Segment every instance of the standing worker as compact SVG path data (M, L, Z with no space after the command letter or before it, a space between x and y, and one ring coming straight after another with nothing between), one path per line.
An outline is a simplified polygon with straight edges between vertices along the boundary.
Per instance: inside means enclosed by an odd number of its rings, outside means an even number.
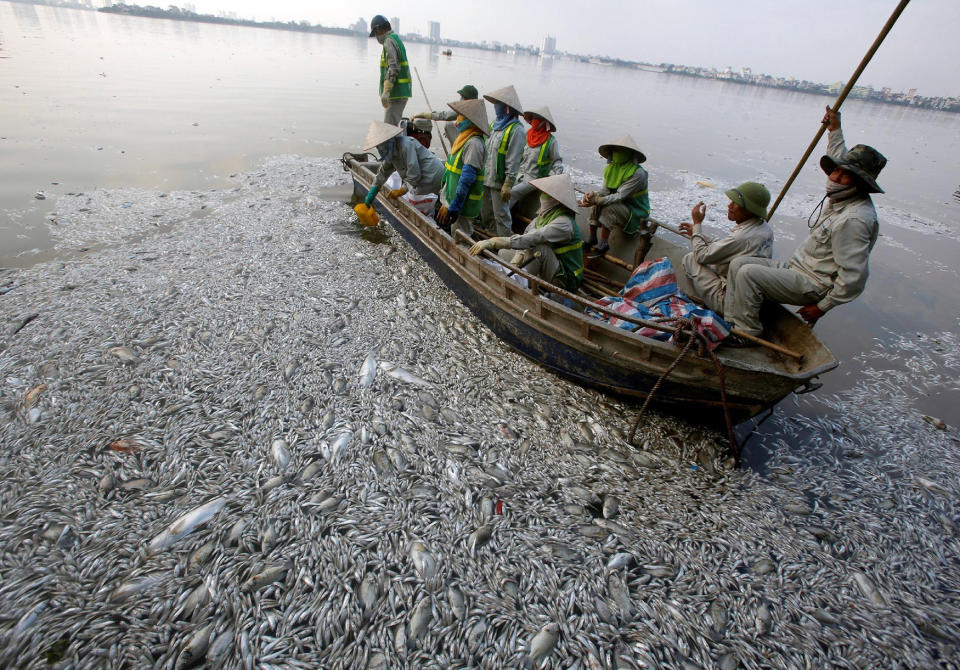
M758 315L765 299L801 306L797 314L811 326L829 310L855 299L863 292L869 274L868 259L878 237L878 221L871 194L884 192L875 180L888 161L873 147L859 144L847 151L841 128L840 114L828 108L823 120L829 132L827 154L820 159L820 167L828 176L825 195L819 206L821 210L815 222L811 224L808 238L787 263L758 258L738 258L731 263L728 275L728 286L724 306L724 318L732 325L755 337L761 335L763 328ZM750 343L731 334L725 342L735 346L745 346ZM823 208L823 202L829 199L829 204Z
M530 185L540 192L540 205L536 217L528 226L522 235L514 235L510 237L495 237L475 243L470 250L471 255L477 255L486 249L518 249L511 261L513 265L524 266L527 272L570 291L576 291L583 282L583 243L576 221L576 209L578 205L573 185L568 175L555 175L529 181Z
M511 85L482 96L494 105L496 118L491 125L486 149L485 172L486 179L481 212L483 226L498 236L507 236L513 232L509 204L512 189L517 179L526 141L518 116L523 113L515 88Z
M376 15L371 21L370 37L375 37L383 47L380 63L380 81L379 88L381 103L385 110L384 122L393 125L399 125L407 100L412 96L411 77L405 47L399 36L392 32L390 22L383 15Z
M609 249L609 235L614 227L620 227L624 234L631 237L639 233L641 237L634 258L634 267L641 263L652 245L652 236L656 226L649 226L650 206L648 192L648 173L641 165L647 158L630 135L625 136L599 147L598 151L608 162L604 170L604 187L598 192L590 192L584 195L583 205L592 207L589 223L590 227L590 238L587 244L593 247L598 254L605 254Z
M531 125L526 134L526 145L524 149L517 183L512 189L509 206L511 210L528 195L538 190L529 182L535 179L563 173L563 165L557 141L553 134L557 130L548 106L534 110L523 112L523 118Z
M703 235L701 228L707 206L701 201L691 211L692 223L686 222L680 224L680 230L690 237L692 251L684 256L681 263L684 273L691 284L693 296L697 298L709 309L718 314L722 314L729 265L734 259L741 256L771 258L774 238L773 230L766 221L766 209L771 197L767 187L755 182L746 182L725 192L730 201L726 217L736 224L728 236L713 242Z
M460 132L452 146L445 167L440 196L441 206L437 215L438 224L452 234L459 230L468 235L472 235L475 219L480 214L484 180L485 145L483 137L489 127L484 103L479 100L462 100L448 103L449 107L458 113L457 124Z
M364 201L369 207L389 177L394 171L398 172L403 182L400 188L391 190L387 197L392 199L402 196L412 190L418 195L439 193L444 168L440 160L417 140L412 137L403 135L401 127L373 121L370 126L363 150L368 151L376 147L382 161L379 169Z
M426 119L446 122L444 126L444 131L451 144L455 141L459 131L456 124L457 113L451 110L439 110L435 111L421 112L413 115L412 119ZM478 99L478 89L469 83L456 92L460 95L460 100L474 100Z

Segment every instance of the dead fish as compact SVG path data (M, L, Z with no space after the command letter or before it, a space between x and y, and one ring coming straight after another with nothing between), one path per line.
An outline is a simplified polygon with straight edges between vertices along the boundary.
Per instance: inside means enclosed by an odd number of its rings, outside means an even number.
M408 644L418 639L425 633L432 618L432 609L429 597L423 597L414 609L409 619L407 632Z
M300 473L299 478L300 483L305 483L310 480L323 469L324 465L323 461L319 460L314 460L305 467Z
M189 570L204 564L212 555L216 547L215 542L209 541L196 549L189 555L187 566Z
M424 379L393 363L385 361L381 361L378 366L387 375L402 382L420 386L432 386L432 384Z
M923 420L936 428L940 430L946 430L947 426L945 422L941 419L934 417L926 415L922 415Z
M203 607L210 601L211 593L206 583L202 581L188 596L184 601L179 611L180 616L188 618L198 609Z
M435 576L437 571L437 567L436 560L423 543L419 541L415 541L411 544L410 555L416 570L425 581L431 582Z
M199 630L193 635L181 651L176 660L176 669L179 670L191 667L200 661L202 657L206 654L209 647L210 635L212 631L214 624L210 623Z
M450 585L447 590L447 599L455 618L461 621L466 615L466 604L465 597L461 589L455 585Z
M528 655L525 661L525 667L530 668L535 668L552 653L559 637L559 624L552 622L544 626L533 638L530 642Z
M761 636L769 633L772 627L772 616L769 608L766 603L762 603L758 609L757 612L755 621L757 636Z
M829 543L833 543L837 541L837 537L830 531L828 529L817 526L808 526L804 529L817 539Z
M751 566L751 572L758 575L764 575L776 570L776 565L772 560L764 558L758 561Z
M98 485L98 488L101 494L106 494L116 486L116 476L112 473L106 473L101 479Z
M120 489L127 491L144 490L155 486L155 482L147 478L139 478L123 482L119 486Z
M281 580L285 578L289 570L292 566L290 562L284 564L271 566L252 576L242 585L241 590L245 592L254 592L268 585Z
M864 573L857 571L853 571L852 575L864 596L868 598L873 604L879 607L887 607L886 601L882 594L878 591L870 579Z
M25 409L30 409L38 402L40 394L47 388L47 384L40 384L29 391L24 395L23 405Z
M221 667L227 655L233 649L234 643L234 632L233 628L227 628L216 637L209 647L206 657L206 661L210 667Z
M785 511L795 514L804 515L812 514L813 509L804 503L789 503L784 506Z
M109 349L107 352L119 359L122 364L134 364L138 362L138 358L131 348L124 346L117 346Z
M492 534L492 526L489 524L484 524L475 530L468 538L468 545L471 555L474 556L477 549L478 549L488 542Z
M725 630L728 622L728 610L721 604L719 600L714 600L711 604L709 611L712 622L716 631L721 632Z
M612 555L607 563L606 568L608 572L618 570L625 567L629 568L631 566L635 563L635 558L632 554L623 552Z
M153 555L171 546L190 533L211 519L222 510L227 501L226 497L219 497L181 516L173 522L150 542L147 550L149 554Z
M262 492L266 493L282 485L288 481L288 476L284 474L280 474L272 477L265 481L261 488Z
M261 541L261 553L267 554L276 545L278 537L277 520L271 518L268 522Z
M225 540L225 545L229 547L230 546L238 545L245 529L249 523L249 519L243 518L236 521L229 531Z
M915 481L923 488L931 492L943 495L948 493L947 490L937 483L921 476L915 476Z
M291 457L286 440L282 439L276 439L272 442L271 449L271 456L276 464L282 469L286 468L290 461Z
M610 533L610 531L595 524L586 524L578 527L579 534L592 539L604 540Z
M334 410L330 409L325 414L321 422L322 427L325 431L331 428L335 420L335 414Z
M156 572L142 577L132 579L125 582L112 591L108 599L110 603L119 603L123 602L133 595L149 588L161 582L166 577L165 573Z
M365 359L360 369L358 377L358 382L361 387L366 388L370 387L373 383L375 379L377 371L377 362L372 351L370 352Z
M619 507L619 501L615 495L605 495L602 510L602 514L604 518L609 519L613 517L618 513Z
M339 435L330 447L330 462L336 462L345 453L348 445L353 437L353 430L346 430Z
M292 361L285 366L282 374L285 381L289 381L296 373L300 366L300 363L297 361Z
M643 571L653 577L662 578L673 578L678 573L672 566L662 565L643 565Z
M368 617L375 608L379 598L379 586L376 578L373 573L368 573L364 578L359 587L359 596L361 604L363 608L364 615Z

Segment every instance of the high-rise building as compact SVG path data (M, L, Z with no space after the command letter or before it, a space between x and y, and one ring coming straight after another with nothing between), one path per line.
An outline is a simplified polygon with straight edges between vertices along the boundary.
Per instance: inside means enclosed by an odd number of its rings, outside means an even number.
M351 25L351 29L356 32L362 34L368 34L369 30L369 27L365 19L359 16L358 21Z
M548 35L543 38L541 46L541 54L546 55L553 55L556 51L556 38L552 36Z
M435 21L428 21L428 35L431 42L435 43L439 43L441 38L440 35L440 23Z
M392 17L390 20L391 26L391 30L396 33L400 35L400 25L398 17Z

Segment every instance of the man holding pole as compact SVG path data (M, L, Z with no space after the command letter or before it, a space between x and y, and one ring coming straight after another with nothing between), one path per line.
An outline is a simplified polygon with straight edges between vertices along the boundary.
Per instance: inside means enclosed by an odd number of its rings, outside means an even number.
M392 30L389 22L383 15L375 15L371 21L370 37L374 37L383 47L380 63L380 83L379 88L381 103L385 110L384 123L399 125L406 102L412 95L412 82L404 44Z
M820 159L820 166L828 176L824 201L829 200L813 224L808 223L811 235L787 263L760 258L736 258L730 264L723 316L731 325L752 336L761 336L763 327L759 319L760 308L765 299L801 306L797 313L811 326L830 309L853 300L863 292L868 276L868 257L878 237L877 215L870 194L883 192L876 180L887 159L872 147L860 144L847 151L844 141L839 113L828 108L823 120L829 133L827 154ZM747 344L745 340L732 336L727 341L734 346Z
M452 110L438 110L434 111L421 112L413 115L411 119L425 119L439 121L445 121L444 131L451 144L455 141L459 131L456 124L457 113ZM477 88L470 84L466 84L457 92L460 96L460 100L475 100L479 98Z

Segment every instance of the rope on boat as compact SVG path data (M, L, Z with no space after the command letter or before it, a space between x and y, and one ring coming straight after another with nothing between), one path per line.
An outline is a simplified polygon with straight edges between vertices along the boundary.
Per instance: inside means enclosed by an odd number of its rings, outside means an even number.
M688 354L695 341L698 345L698 354L702 356L704 352L708 353L713 362L718 376L720 393L729 443L729 450L734 460L735 467L739 465L739 449L735 438L727 400L725 385L725 369L717 356L709 347L705 336L698 331L691 320L679 317L669 317L657 321L666 322L675 322L675 331L673 339L675 345L680 347L681 334L688 337L680 352L675 359L660 376L647 395L634 423L629 440L630 444L636 446L635 439L641 420L651 402L662 384L670 374Z

